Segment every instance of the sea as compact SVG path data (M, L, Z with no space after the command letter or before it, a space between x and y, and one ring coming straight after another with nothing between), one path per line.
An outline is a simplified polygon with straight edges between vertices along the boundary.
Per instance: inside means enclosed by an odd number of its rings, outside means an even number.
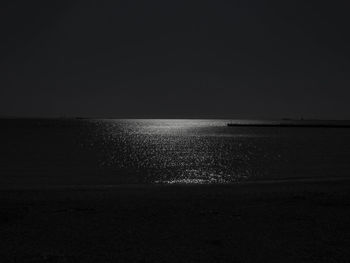
M264 127L236 126L228 127L227 123L254 123L254 121L236 120L158 119L74 119L63 118L59 119L0 119L0 187L14 186L95 185L107 186L127 184L227 184L260 181L299 180L334 178L350 178L350 128L306 127Z

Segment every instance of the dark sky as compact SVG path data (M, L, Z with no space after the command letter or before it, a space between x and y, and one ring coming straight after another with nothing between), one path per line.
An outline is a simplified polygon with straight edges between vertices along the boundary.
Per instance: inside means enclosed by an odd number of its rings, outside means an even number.
M262 0L192 1L187 0L127 1L81 1L67 0L2 1L0 17L0 115L33 116L51 117L63 115L69 116L179 118L277 118L286 117L299 118L350 119L350 47L349 34L350 16L344 3L333 1L266 1Z

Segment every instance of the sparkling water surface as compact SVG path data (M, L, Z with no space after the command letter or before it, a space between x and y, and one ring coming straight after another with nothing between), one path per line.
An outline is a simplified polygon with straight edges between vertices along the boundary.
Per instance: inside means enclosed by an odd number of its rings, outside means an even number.
M75 120L61 119L63 120L19 120L3 121L1 125L1 174L0 181L2 185L19 183L58 184L130 184L139 183L188 184L232 183L245 181L274 179L278 180L296 178L345 177L349 176L350 161L350 138L349 129L262 127L226 127L227 122L236 122L231 120Z

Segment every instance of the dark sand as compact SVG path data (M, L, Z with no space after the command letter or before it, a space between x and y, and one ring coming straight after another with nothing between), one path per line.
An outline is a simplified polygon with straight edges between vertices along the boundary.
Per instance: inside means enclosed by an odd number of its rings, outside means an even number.
M0 262L7 262L350 262L350 181L337 180L335 181L265 183L253 183L237 185L183 186L126 186L104 187L63 187L40 189L4 189L0 191Z

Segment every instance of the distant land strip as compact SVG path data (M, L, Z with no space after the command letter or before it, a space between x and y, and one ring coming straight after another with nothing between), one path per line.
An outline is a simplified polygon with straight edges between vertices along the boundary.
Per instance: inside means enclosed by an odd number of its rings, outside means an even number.
M228 123L227 126L232 127L289 127L308 128L350 128L350 124L333 124L307 123Z

